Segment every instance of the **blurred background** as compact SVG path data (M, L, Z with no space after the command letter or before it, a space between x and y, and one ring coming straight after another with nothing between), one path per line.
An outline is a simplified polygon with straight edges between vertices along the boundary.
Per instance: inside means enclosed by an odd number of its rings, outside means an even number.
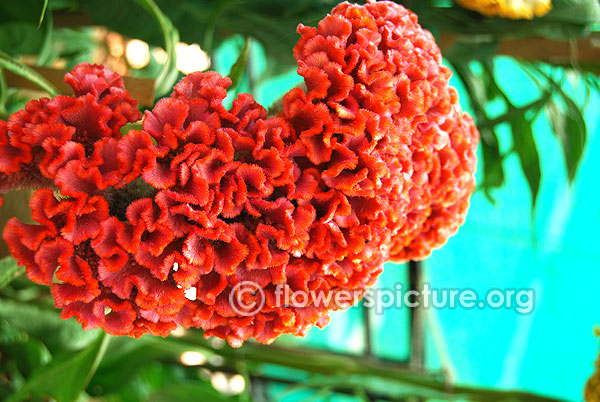
M112 338L107 347L97 331L84 332L74 320L61 321L47 289L29 282L9 256L0 262L0 400L110 401L282 401L583 400L585 383L594 373L599 344L593 330L599 322L600 249L596 245L600 219L598 174L600 170L600 3L596 0L568 0L508 2L415 0L401 2L418 14L421 24L435 35L448 65L454 72L451 84L459 90L461 106L475 117L481 136L476 189L466 223L447 245L422 262L403 265L387 264L377 286L393 288L400 282L408 290L426 282L434 288L472 289L482 295L492 289L534 289L533 311L523 315L512 309L445 308L435 309L387 308L381 313L360 304L347 311L334 313L328 328L311 330L305 338L282 337L269 347L250 342L234 350L218 339L204 339L201 332L178 330L167 338ZM315 26L338 2L331 0L217 0L22 0L0 2L0 115L4 120L28 101L44 95L32 78L43 77L63 92L62 76L79 62L100 63L127 77L126 86L143 109L149 108L185 74L212 69L235 81L228 102L240 92L250 92L263 106L276 108L281 95L301 83L292 54L298 23ZM28 217L27 192L8 193L0 217L2 227L11 216ZM586 399L600 400L591 380ZM9 255L3 243L0 255Z

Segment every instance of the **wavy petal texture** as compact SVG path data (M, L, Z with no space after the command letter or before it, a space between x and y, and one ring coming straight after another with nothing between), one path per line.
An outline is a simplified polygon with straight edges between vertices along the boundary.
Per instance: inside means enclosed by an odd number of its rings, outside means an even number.
M100 327L115 335L167 335L178 326L203 328L207 336L218 336L239 347L249 337L268 344L282 334L304 335L312 326L326 326L329 312L346 306L321 303L309 297L302 306L285 304L278 292L299 291L336 294L345 290L360 296L376 281L384 262L425 258L451 236L463 222L474 187L478 133L471 118L460 111L455 90L447 85L451 72L441 64L441 54L430 33L420 28L416 16L398 4L382 1L360 6L342 2L315 27L299 26L300 39L293 51L307 89L293 89L283 98L283 112L272 118L249 94L240 94L228 111L222 104L231 81L214 72L190 74L175 86L173 94L145 113L142 130L120 135L122 125L142 118L119 76L101 67L82 64L65 77L77 96L33 101L0 125L0 191L22 186L39 187L30 203L37 226L10 220L3 234L12 252L32 280L52 286L52 295L65 318L74 316L86 329ZM250 315L239 312L229 301L238 284L248 281L260 286L265 306ZM260 302L258 292L243 294L245 303Z

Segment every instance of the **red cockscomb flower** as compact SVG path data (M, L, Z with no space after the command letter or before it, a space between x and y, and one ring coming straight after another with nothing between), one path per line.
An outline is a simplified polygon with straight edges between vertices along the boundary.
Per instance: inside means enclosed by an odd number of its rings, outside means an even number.
M214 72L190 74L175 86L173 94L145 114L142 130L119 135L123 125L141 118L120 77L99 66L80 65L64 80L72 86L76 96L33 101L0 126L0 191L22 186L39 187L30 202L36 226L10 220L3 234L12 252L32 280L51 286L52 294L65 319L74 315L86 328L100 327L115 335L167 334L177 326L198 327L237 346L250 337L267 344L282 334L302 335L314 325L326 325L330 311L344 306L313 301L310 294L350 291L359 296L376 281L386 260L404 261L423 258L443 244L463 222L474 187L475 151L479 136L471 118L460 111L455 90L448 86L450 71L441 64L441 54L430 33L421 29L414 14L392 2L371 2L363 6L341 3L316 28L300 26L301 39L293 51L308 90L293 89L283 98L283 112L272 118L249 94L240 94L228 111L222 104L231 81ZM307 291L310 297L301 305L282 304L279 292ZM260 308L248 313L231 304L232 295ZM252 282L260 292L243 292L239 285ZM68 198L56 199L54 189Z

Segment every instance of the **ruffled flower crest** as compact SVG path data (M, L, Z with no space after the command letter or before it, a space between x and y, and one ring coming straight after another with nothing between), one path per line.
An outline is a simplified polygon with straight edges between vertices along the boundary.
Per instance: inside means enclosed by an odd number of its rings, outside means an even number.
M115 335L167 335L177 326L198 327L237 346L251 337L268 344L282 334L304 335L310 327L327 325L329 311L345 307L311 300L301 306L282 303L276 292L351 292L360 296L375 282L386 260L422 259L446 241L464 220L473 188L478 134L471 118L461 112L455 91L447 85L451 72L441 65L441 55L431 35L420 28L413 13L392 2L371 2L363 6L341 3L315 27L299 26L300 40L293 50L307 89L293 89L283 98L283 112L272 118L249 94L240 94L228 111L223 105L231 81L213 72L189 74L175 86L173 94L145 113L142 129L120 134L121 127L142 117L119 76L100 66L81 64L64 79L72 86L76 96L33 101L0 125L0 191L26 186L38 188L30 203L36 225L10 220L3 234L12 252L32 280L51 286L52 294L65 319L74 316L86 329L100 327ZM230 302L239 284L250 281L260 286L265 306L249 315L240 313Z

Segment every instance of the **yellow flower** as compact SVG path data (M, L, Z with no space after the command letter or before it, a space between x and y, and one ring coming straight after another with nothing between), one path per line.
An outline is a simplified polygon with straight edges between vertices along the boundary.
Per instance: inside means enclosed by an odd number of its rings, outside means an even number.
M457 0L457 3L466 8L477 12L488 17L500 17L514 19L530 19L543 16L551 10L552 4L551 0Z

